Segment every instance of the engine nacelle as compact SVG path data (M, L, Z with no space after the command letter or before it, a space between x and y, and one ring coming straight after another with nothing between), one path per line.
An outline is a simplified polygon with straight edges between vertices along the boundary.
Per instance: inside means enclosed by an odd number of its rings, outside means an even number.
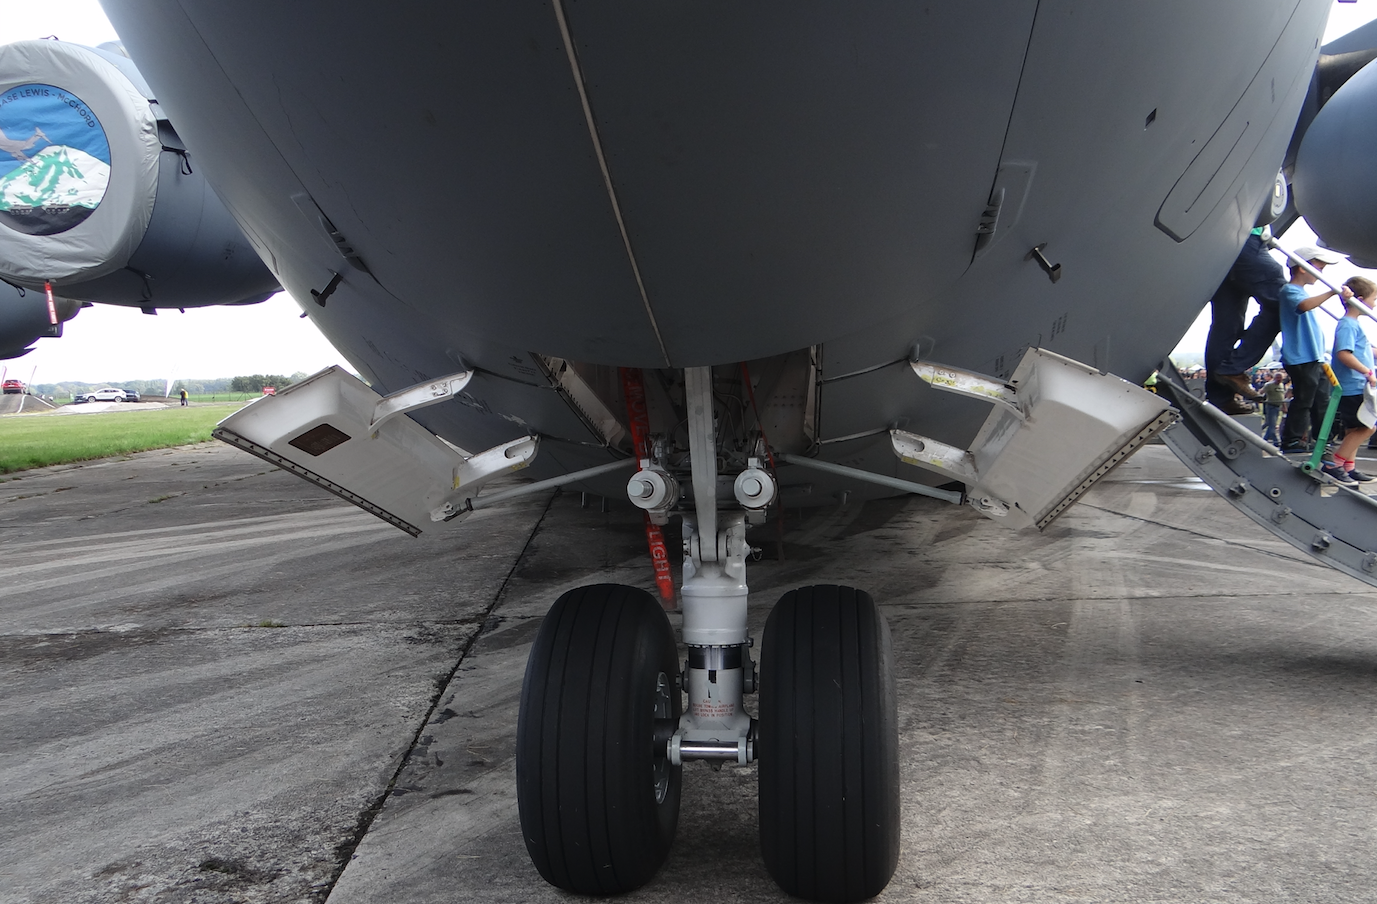
M55 41L23 41L0 47L0 279L42 293L47 281L65 298L151 308L253 303L278 291L278 284L199 171L132 63L111 44L98 49Z
M82 302L58 297L50 305L45 291L29 291L0 283L0 360L18 357L32 350L32 344L41 338L61 337L63 329L62 324L77 314Z
M1371 62L1346 81L1320 109L1300 143L1291 185L1297 209L1327 245L1352 256L1361 267L1377 267L1377 70L1377 62Z

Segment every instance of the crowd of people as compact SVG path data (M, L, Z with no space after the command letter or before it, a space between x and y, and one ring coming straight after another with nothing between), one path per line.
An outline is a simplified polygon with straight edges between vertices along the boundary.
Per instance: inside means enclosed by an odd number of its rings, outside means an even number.
M1261 414L1263 421L1263 438L1275 445L1281 446L1281 425L1294 399L1294 387L1285 369L1281 366L1269 367L1264 366L1251 369L1245 376L1250 392L1247 397L1256 404L1240 403L1238 413ZM1318 393L1311 410L1311 426L1319 426L1329 400L1328 392ZM1179 372L1183 380L1208 379L1208 374L1202 370L1181 368ZM1305 430L1301 448L1294 448L1287 451L1312 451L1314 439L1310 430Z
M1356 468L1357 450L1366 441L1371 449L1374 430L1360 415L1366 391L1377 385L1372 346L1358 319L1363 312L1359 304L1377 306L1377 284L1362 276L1351 277L1339 290L1311 291L1324 267L1343 260L1336 252L1314 246L1299 248L1285 270L1269 253L1262 230L1255 230L1211 301L1212 323L1205 351L1205 396L1209 402L1229 414L1253 413L1252 402L1261 405L1265 438L1286 453L1312 453L1320 437L1333 390L1340 394L1329 437L1331 447L1324 460L1323 472L1341 484L1353 485L1377 480ZM1320 305L1336 295L1343 298L1346 315L1338 324L1332 345L1326 349L1316 312ZM1257 367L1280 333L1282 340L1280 368ZM1245 330L1244 319L1250 297L1260 309ZM1324 369L1327 362L1338 383L1334 387Z

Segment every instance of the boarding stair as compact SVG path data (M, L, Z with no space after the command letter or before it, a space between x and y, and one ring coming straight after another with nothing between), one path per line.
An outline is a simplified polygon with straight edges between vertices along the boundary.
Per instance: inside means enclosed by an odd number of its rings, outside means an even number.
M1162 440L1192 472L1237 509L1268 530L1321 563L1377 587L1377 501L1355 488L1340 484L1318 469L1319 455L1293 461L1241 423L1210 404L1191 395L1172 362L1166 360L1158 374L1157 391L1178 409L1182 418L1160 434ZM1317 447L1322 450L1325 437L1321 434Z

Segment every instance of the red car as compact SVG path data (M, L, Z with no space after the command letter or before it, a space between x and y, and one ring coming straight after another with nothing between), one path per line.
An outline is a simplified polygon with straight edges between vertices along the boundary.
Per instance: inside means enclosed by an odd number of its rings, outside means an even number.
M3 394L21 394L25 392L25 385L22 381L16 380L5 380L3 383Z

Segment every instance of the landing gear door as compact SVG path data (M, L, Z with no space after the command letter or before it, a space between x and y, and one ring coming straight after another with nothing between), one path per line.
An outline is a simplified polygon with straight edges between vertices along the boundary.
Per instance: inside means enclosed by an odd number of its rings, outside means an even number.
M482 455L468 458L406 416L376 419L382 397L357 378L333 366L270 397L257 400L219 423L212 435L322 487L416 537L461 493L477 493L477 485L497 471L524 468L535 453L535 441L524 437L494 451L502 460L477 475L474 469L487 464Z

